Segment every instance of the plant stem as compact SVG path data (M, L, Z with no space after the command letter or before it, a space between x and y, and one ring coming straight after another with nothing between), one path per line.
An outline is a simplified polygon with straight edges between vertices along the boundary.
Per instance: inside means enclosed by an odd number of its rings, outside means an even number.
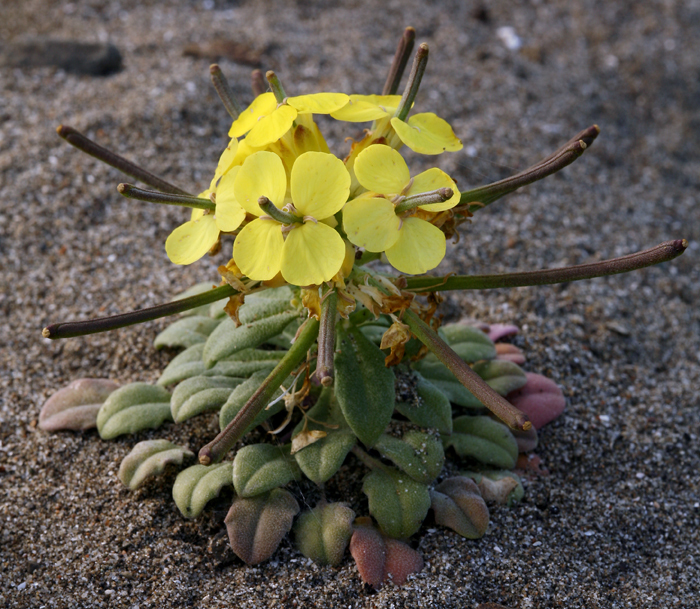
M415 40L415 29L411 27L407 27L404 31L399 43L388 74L385 84L383 88L382 95L394 95L397 91L406 66L413 49Z
M324 296L321 306L320 323L318 339L318 349L316 373L316 377L324 387L330 387L334 381L335 330L337 318L337 293L335 289L331 289Z
M218 63L210 65L210 74L212 82L224 106L231 117L235 120L243 110L236 98Z
M215 203L207 199L185 195L179 195L142 189L130 184L123 183L118 185L117 189L120 194L127 198L160 204L164 204L215 211L216 207Z
M61 125L56 129L59 136L78 149L126 174L160 191L173 194L188 195L189 193L167 182L117 154L99 145L81 133L69 126Z
M387 472L389 468L356 445L354 445L351 451L367 468L374 471L379 470Z
M685 238L664 242L648 249L621 257L594 263L583 264L569 267L512 273L466 276L453 276L444 278L430 277L407 277L407 290L425 292L470 289L483 289L506 288L562 283L628 272L669 261L681 255L689 245Z
M422 43L416 52L414 60L403 95L400 102L395 115L400 120L405 120L412 106L416 96L424 73L427 65L429 50L427 44Z
M257 69L252 71L251 76L251 88L255 97L257 97L261 95L267 91L267 83L263 74L261 70Z
M176 314L235 295L239 292L228 285L216 288L205 293L174 301L169 303L118 315L79 322L72 322L53 324L44 328L42 332L43 337L53 339L68 338L104 332L141 323Z
M286 99L287 95L279 79L274 71L270 70L265 75L268 82L274 94L278 104L282 103Z
M458 213L460 208L474 202L478 203L465 208L472 213L486 206L505 195L510 193L524 186L540 180L564 168L579 158L592 143L600 132L596 124L580 132L565 144L547 157L523 171L519 173L488 185L467 191L461 193L460 204L453 210Z
M289 350L225 429L220 432L213 441L203 447L199 452L198 459L201 464L207 465L221 461L229 451L241 437L260 412L265 408L282 383L305 358L311 346L318 336L319 322L313 318L308 318L301 327L295 341Z
M422 321L418 315L409 309L405 313L402 319L409 327L412 333L435 354L435 355L474 396L479 400L493 413L511 428L526 431L533 426L526 415L513 406L493 389L470 368L432 328Z
M395 206L395 212L398 216L403 213L414 209L420 206L441 203L451 199L454 194L453 189L443 187L432 191L418 194L407 197Z

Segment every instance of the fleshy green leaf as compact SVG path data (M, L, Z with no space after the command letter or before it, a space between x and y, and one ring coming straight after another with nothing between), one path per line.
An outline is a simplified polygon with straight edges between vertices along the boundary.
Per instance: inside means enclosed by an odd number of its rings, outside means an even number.
M122 461L119 469L118 476L121 482L132 490L136 489L148 478L162 473L168 464L181 464L185 457L193 457L194 453L188 449L163 439L139 442Z
M459 355L468 363L473 363L482 360L487 360L494 359L496 355L495 345L488 335L476 327L463 324L448 324L440 328L440 333L454 350L459 345L461 345Z
M281 313L292 310L292 306L290 302L293 296L292 292L287 286L277 289L264 291L260 293L247 296L244 303L239 310L239 319L242 324L246 324Z
M213 368L207 368L202 359L203 344L197 344L178 354L164 370L157 384L163 386L171 385L192 377L201 376L226 376L235 378L248 377L258 371L270 372L286 352L283 351L273 351L257 349L246 349L238 352L219 362Z
M427 484L433 481L440 473L444 464L444 450L439 438L434 435L415 431L407 431L401 439L383 434L376 443L374 448L380 452L383 456L393 461L396 466L416 481Z
M268 370L262 370L252 375L251 377L240 384L231 392L227 400L221 408L219 417L220 429L224 429L234 418L257 390L268 375ZM271 407L263 409L256 417L244 433L247 433L284 408L284 402L281 400ZM273 396L273 400L277 398L281 395L281 391L277 391Z
M333 390L325 387L316 403L307 413L308 419L307 430L324 430L327 435L295 453L294 456L303 473L311 480L320 486L334 475L342 465L348 453L356 443L356 437L350 430L334 397ZM295 436L304 430L302 420L294 430Z
M171 414L175 422L181 422L202 413L219 410L225 404L235 387L243 383L245 379L225 376L197 376L185 380L176 387L171 397Z
M162 387L141 383L132 383L114 391L107 399L99 410L97 417L97 427L101 437L105 439L111 439L122 434L133 433L150 428L157 428L166 421L171 421L170 394Z
M298 503L288 491L276 488L268 493L249 498L236 497L225 519L231 546L236 555L249 565L254 565L270 558L283 538L290 531L294 517L299 511Z
M199 464L191 466L179 473L173 487L173 497L180 511L185 517L192 518L196 517L201 513L208 502L218 496L222 488L228 485L232 486L232 461L226 461L208 466Z
M423 360L415 365L420 374L447 396L450 402L469 409L484 410L483 404L467 389L456 378L441 362L431 362Z
M413 375L415 395L414 399L409 402L400 402L396 404L396 409L413 423L422 427L434 428L444 434L450 434L452 430L452 411L449 398L444 392L415 371Z
M341 561L353 531L352 525L355 518L355 512L344 503L323 504L301 514L294 526L294 533L297 547L304 556L311 559L319 565L328 565L337 566Z
M208 316L196 315L198 316L188 316L173 323L157 335L154 342L155 349L160 349L166 347L182 347L187 348L192 346L192 345L205 342L214 329L221 323L221 320L212 318Z
M98 411L109 395L120 386L111 380L83 378L72 381L69 385L59 390L48 399L43 406L39 418L39 427L46 431L73 430L83 430L95 427Z
M483 463L505 469L512 469L515 465L518 453L517 443L507 426L494 420L487 416L461 416L454 420L453 431L452 435L444 439L446 446L452 446L460 457L471 457Z
M293 480L300 480L301 472L296 462L290 455L290 445L282 447L268 444L256 444L246 446L239 450L234 460L233 467L233 480L236 493L241 497L252 497L284 485Z
M509 393L524 386L527 382L527 378L524 371L516 364L510 361L504 360L494 360L486 362L479 362L473 366L473 370L493 388L498 394L505 396Z
M435 520L438 524L449 527L465 538L476 539L484 535L488 527L489 515L488 509L474 481L466 477L453 477L445 480L431 491L431 506L435 515Z
M384 365L384 355L380 349L366 338L358 328L346 329L341 323L337 328L337 344L335 358L335 368L336 372L335 387L336 397L347 422L357 437L367 446L372 446L384 431L390 420L395 406L394 372Z
M207 368L211 368L218 362L243 349L257 347L273 337L281 333L299 314L295 311L288 311L259 319L250 323L244 324L237 327L234 321L229 318L225 319L209 337L205 344L202 356Z
M417 482L404 473L387 467L386 470L374 470L365 477L363 484L363 491L368 497L370 514L376 519L382 531L391 538L407 538L417 532L426 516L431 503L427 485Z

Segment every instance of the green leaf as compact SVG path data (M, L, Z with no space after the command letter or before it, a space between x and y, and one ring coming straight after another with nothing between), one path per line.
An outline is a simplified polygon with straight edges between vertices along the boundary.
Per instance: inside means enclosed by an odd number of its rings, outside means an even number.
M384 470L377 469L369 473L365 478L363 484L363 491L368 497L370 514L376 519L382 531L391 538L406 538L417 532L426 516L431 504L430 496L427 485L415 481L404 473L391 468Z
M194 453L188 449L163 439L139 442L121 462L118 474L120 481L132 490L136 489L148 478L162 473L168 464L182 464L184 457L194 457Z
M301 472L296 462L290 455L290 445L282 446L275 446L268 444L256 444L246 446L239 450L233 462L233 482L237 494L242 497L251 497L284 485L293 480L300 480Z
M207 368L212 368L216 363L241 350L248 348L253 348L263 344L269 339L281 333L299 314L295 311L288 311L259 319L250 323L244 324L237 327L234 321L229 318L225 319L209 337L205 344L202 357Z
M384 431L390 420L395 406L394 372L384 365L384 355L380 349L369 341L357 328L346 329L342 323L337 326L337 345L335 357L335 393L345 419L356 436L367 446L372 446Z
M122 434L133 433L150 428L157 428L166 421L171 421L170 394L162 387L150 385L145 383L133 383L118 389L110 394L99 410L97 417L97 425L98 431L103 439L111 439Z
M302 471L308 478L320 486L333 476L342 465L348 453L356 443L356 437L350 430L335 399L332 388L324 388L315 405L308 412L308 430L319 430L326 431L327 435L295 453L294 457ZM296 427L294 431L294 437L303 430L303 419Z
M299 505L288 491L276 488L268 493L249 498L236 497L225 519L231 546L236 555L249 565L254 565L270 558L292 526L293 520L299 510Z
M207 466L199 464L191 466L179 473L173 487L172 494L178 508L185 517L192 518L196 517L201 513L208 502L218 496L223 487L233 485L232 478L232 461L227 461Z
M221 320L212 319L208 316L196 315L198 316L190 316L177 320L156 336L154 343L155 349L160 349L166 347L191 347L192 345L205 342L214 329L221 323Z
M240 308L238 313L241 324L247 324L279 314L294 309L290 303L293 294L289 288L285 288L286 298L271 298L264 292L247 296L244 303Z
M257 390L268 375L269 371L264 370L255 373L251 377L240 384L233 390L225 403L221 408L219 417L220 429L223 430L235 417ZM272 406L261 411L244 433L247 433L278 412L282 410L285 403L281 400ZM282 391L278 391L274 394L273 399L277 398L281 395Z
M232 355L208 369L202 360L203 344L197 344L178 354L164 370L157 384L163 386L171 385L196 376L226 376L235 378L248 377L258 371L271 371L286 352L255 349L245 349Z
M488 508L480 494L476 484L471 479L464 477L453 477L445 480L431 491L431 506L434 512L436 523L450 528L465 538L474 539L482 537L488 528L489 516Z
M494 360L487 362L479 362L473 366L473 370L493 388L500 395L505 396L509 393L524 386L527 381L526 373L516 364L510 361L504 360Z
M393 461L396 466L416 481L427 484L433 481L441 473L444 463L444 450L440 439L434 435L415 431L407 431L401 439L384 434L379 438L374 448L380 452L383 456Z
M473 363L482 360L488 360L495 359L496 355L495 345L491 340L486 333L475 327L462 324L448 324L439 329L447 342L458 354L462 359L468 363Z
M297 547L302 554L320 565L329 565L336 566L340 564L353 531L353 522L355 518L355 512L344 503L324 503L309 511L303 512L298 518L294 526L294 533Z
M471 457L483 463L505 469L512 469L515 465L518 454L517 442L507 426L494 420L487 416L462 416L454 419L453 434L444 440L446 447L452 446L460 457Z
M171 397L171 414L175 422L182 422L201 413L219 410L224 405L235 388L246 379L222 376L197 376L185 380L176 387Z
M416 425L427 428L434 428L444 434L450 434L452 430L452 410L449 398L444 392L414 370L413 375L415 398L410 402L400 402L396 404L396 410Z
M447 396L450 402L466 408L481 410L485 408L481 402L465 387L456 378L443 364L437 361L431 363L424 360L414 365L420 374Z

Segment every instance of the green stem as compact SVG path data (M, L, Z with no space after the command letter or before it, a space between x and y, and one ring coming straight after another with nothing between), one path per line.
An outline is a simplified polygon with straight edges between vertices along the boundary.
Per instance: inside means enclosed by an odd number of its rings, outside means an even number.
M188 195L189 193L167 182L117 154L97 144L70 126L61 125L56 129L59 136L78 149L126 174L160 191L173 194Z
M334 376L335 334L335 330L337 318L337 293L335 289L331 289L324 296L321 306L320 323L318 339L318 350L316 372L316 377L324 387L329 387L333 384Z
M208 292L156 306L114 316L78 322L72 322L53 324L44 328L42 332L43 337L53 339L68 338L104 332L150 321L179 313L232 296L239 292L227 285L213 289Z
M118 185L117 189L120 194L127 198L139 200L152 203L173 205L206 210L215 211L216 207L215 203L209 200L187 195L180 195L147 190L139 188L130 184L123 183Z
M396 94L399 85L409 58L413 50L415 38L415 29L411 27L406 27L399 43L388 74L382 93L382 95L392 95Z
M447 343L442 340L435 331L422 321L418 315L409 309L405 313L402 319L409 327L412 333L435 354L435 355L454 375L465 387L495 415L513 429L526 431L533 426L527 416L512 405L495 391L458 356Z
M512 176L485 186L462 192L459 206L453 209L458 213L465 205L468 211L473 213L502 197L524 186L540 180L559 171L579 158L593 142L600 131L596 124L579 133L549 156L521 172ZM479 204L467 205L474 202Z
M284 211L277 208L266 196L261 196L258 201L258 204L262 211L273 219L285 225L289 225L303 222L303 218Z
M231 117L235 120L242 113L243 109L237 100L227 80L218 64L212 64L210 67L210 74L212 82L225 108Z
M395 213L399 215L423 205L427 205L441 203L451 199L454 193L452 189L443 187L433 191L418 194L407 197L395 206Z
M283 102L287 96L286 92L282 86L280 81L275 72L270 70L266 73L266 77L269 84L274 94L278 104Z
M374 471L379 470L387 472L391 469L385 465L378 460L371 456L366 452L356 445L354 445L351 451L367 468Z
M213 441L203 447L199 452L198 458L201 464L207 465L221 461L229 451L241 437L260 412L265 408L282 383L304 359L318 335L319 327L319 322L313 318L308 318L301 327L294 342L289 350L225 429L220 432Z
M401 100L395 114L396 117L403 121L405 120L414 102L424 73L427 65L429 50L427 44L422 43L419 47L416 53L410 74Z
M569 267L512 273L466 276L453 276L444 278L432 277L407 277L407 290L425 292L454 290L507 288L562 283L628 272L669 261L681 255L689 245L685 238L664 242L648 249L621 257L594 263L583 264Z

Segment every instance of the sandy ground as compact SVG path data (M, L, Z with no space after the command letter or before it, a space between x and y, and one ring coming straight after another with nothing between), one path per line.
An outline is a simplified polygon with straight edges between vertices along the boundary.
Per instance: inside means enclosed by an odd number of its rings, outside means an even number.
M698 187L700 183L700 7L698 0L493 3L403 0L344 2L99 0L10 2L0 7L0 46L39 37L115 43L123 55L124 70L105 78L74 75L50 67L0 70L0 603L4 607L470 607L489 600L515 608L699 608L700 426L697 392L700 381L700 291ZM224 38L242 43L294 93L330 90L364 93L379 92L399 34L409 24L431 48L431 59L418 104L450 120L466 148L438 162L464 185L478 185L507 176L546 155L582 128L597 122L603 133L586 155L561 174L510 196L477 215L438 270L476 273L559 266L623 255L675 237L689 239L690 249L675 262L629 275L549 288L524 288L450 296L444 312L522 326L516 343L528 353L527 369L553 377L569 398L566 415L542 431L538 452L551 475L526 481L526 501L512 509L494 506L486 537L472 542L428 523L414 541L426 559L425 569L402 588L390 585L376 593L363 585L349 556L338 569L317 567L301 557L286 540L273 560L251 569L220 546L225 499L199 521L185 521L170 498L171 475L131 494L115 479L119 461L137 440L160 436L197 447L214 434L214 418L104 443L95 432L46 434L35 427L42 402L57 389L80 377L109 377L121 382L155 379L173 354L154 351L150 343L166 321L87 338L50 342L40 336L46 323L105 315L157 304L197 281L217 279L210 259L179 269L166 259L162 243L186 212L122 200L114 188L124 178L64 144L53 131L59 123L70 124L194 193L207 184L230 122L208 81L208 59L182 55L186 45ZM250 66L220 61L240 97L248 102ZM347 130L324 122L331 146L341 154ZM342 476L357 485L363 471L350 461Z

